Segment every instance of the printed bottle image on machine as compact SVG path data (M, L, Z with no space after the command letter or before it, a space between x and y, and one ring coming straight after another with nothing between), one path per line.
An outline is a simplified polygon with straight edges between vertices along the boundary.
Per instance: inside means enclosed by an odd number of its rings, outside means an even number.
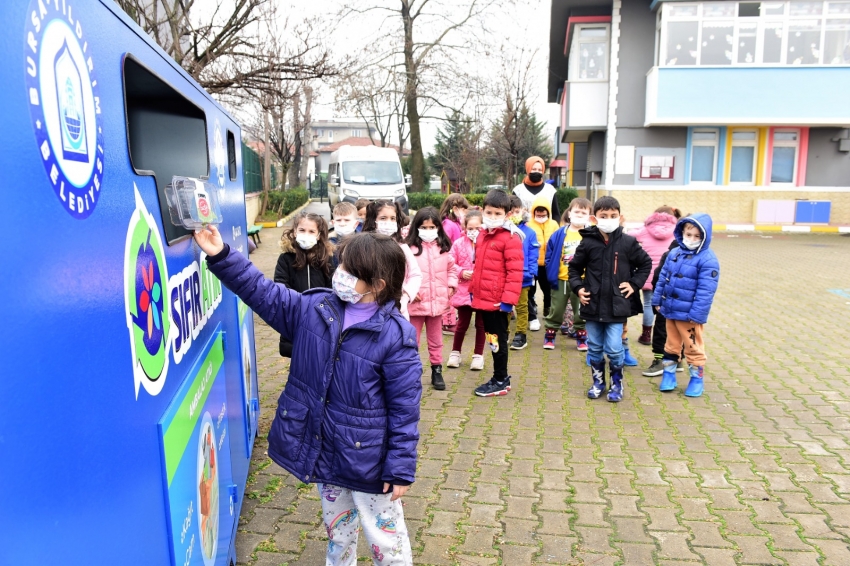
M81 75L65 41L64 41L55 58L54 62L57 102L61 132L63 157L67 160L83 162L88 162L89 158L86 136L86 128Z

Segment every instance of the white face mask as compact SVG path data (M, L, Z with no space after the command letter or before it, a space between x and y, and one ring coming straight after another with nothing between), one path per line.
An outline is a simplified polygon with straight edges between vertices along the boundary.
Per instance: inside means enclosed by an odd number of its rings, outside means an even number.
M485 228L490 230L498 228L503 226L505 221L504 217L502 218L497 218L483 217L483 224Z
M436 240L438 236L438 229L434 228L432 229L418 228L418 234L420 238L423 242L432 242Z
M597 219L596 224L600 231L606 233L611 233L617 229L620 225L620 218L609 218L607 219Z
M587 214L583 213L570 213L569 220L570 218L570 224L580 228L587 226L589 218Z
M355 232L356 223L352 223L345 225L337 225L333 228L338 236L347 236Z
M397 222L393 221L376 221L376 231L381 234L389 236L395 235L398 230Z
M479 234L479 229L470 229L465 233L467 233L467 237L473 242L475 242Z
M696 249L701 245L702 241L703 240L697 240L693 241L689 240L683 240L683 243L687 249L691 250L695 250Z
M301 248L305 250L308 250L314 247L317 243L317 238L311 234L301 233L296 235L296 241Z
M360 293L356 291L356 285L359 279L341 268L337 268L332 279L332 286L334 291L341 300L354 304L359 302L366 294L370 294L372 292Z
M535 214L535 221L541 224L545 223L548 219L548 216L536 216Z

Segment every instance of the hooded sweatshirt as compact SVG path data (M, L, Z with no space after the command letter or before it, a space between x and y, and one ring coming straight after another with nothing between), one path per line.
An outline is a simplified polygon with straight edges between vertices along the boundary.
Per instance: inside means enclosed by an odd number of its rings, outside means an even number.
M700 324L705 324L719 283L719 261L710 246L712 235L712 220L708 214L699 213L680 219L675 228L674 236L679 246L670 252L663 266L652 297L652 306L661 306L661 314L670 320L691 321ZM694 250L687 249L683 242L683 231L686 224L693 224L699 229L703 237L700 246Z
M674 238L673 233L676 226L677 220L672 214L655 212L646 219L643 227L633 234L652 260L653 264L653 274L658 266L661 256L666 252ZM652 290L651 281L649 279L642 289L647 290Z
M534 200L530 209L528 209L531 217L528 224L537 235L537 240L540 244L538 263L539 267L545 265L546 253L546 247L550 237L559 229L559 225L557 221L553 220L550 203L545 197L541 195ZM541 224L535 220L533 211L538 207L542 207L546 209L549 214L547 221Z
M537 197L543 197L549 201L550 217L560 218L560 212L557 200L556 188L542 180L537 183L533 183L528 176L532 169L535 163L541 163L545 172L546 166L541 157L533 156L528 158L525 165L526 175L524 181L513 189L513 194L521 199L524 207L530 212L532 212L531 206Z

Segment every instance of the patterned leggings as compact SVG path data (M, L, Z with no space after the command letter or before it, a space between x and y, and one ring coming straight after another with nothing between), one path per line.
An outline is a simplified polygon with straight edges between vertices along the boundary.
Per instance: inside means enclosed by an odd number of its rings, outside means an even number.
M323 519L329 538L326 566L351 566L357 563L357 544L359 531L362 527L371 551L373 564L383 566L392 565L413 566L411 547L404 518L401 500L391 501L391 494L369 494L327 484L317 484L322 503Z

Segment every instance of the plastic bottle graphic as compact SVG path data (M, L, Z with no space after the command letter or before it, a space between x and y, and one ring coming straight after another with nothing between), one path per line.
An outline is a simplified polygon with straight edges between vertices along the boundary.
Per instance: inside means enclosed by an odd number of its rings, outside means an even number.
M54 62L54 69L63 154L65 160L84 162L89 162L86 128L81 74L69 50L66 39L56 55Z

